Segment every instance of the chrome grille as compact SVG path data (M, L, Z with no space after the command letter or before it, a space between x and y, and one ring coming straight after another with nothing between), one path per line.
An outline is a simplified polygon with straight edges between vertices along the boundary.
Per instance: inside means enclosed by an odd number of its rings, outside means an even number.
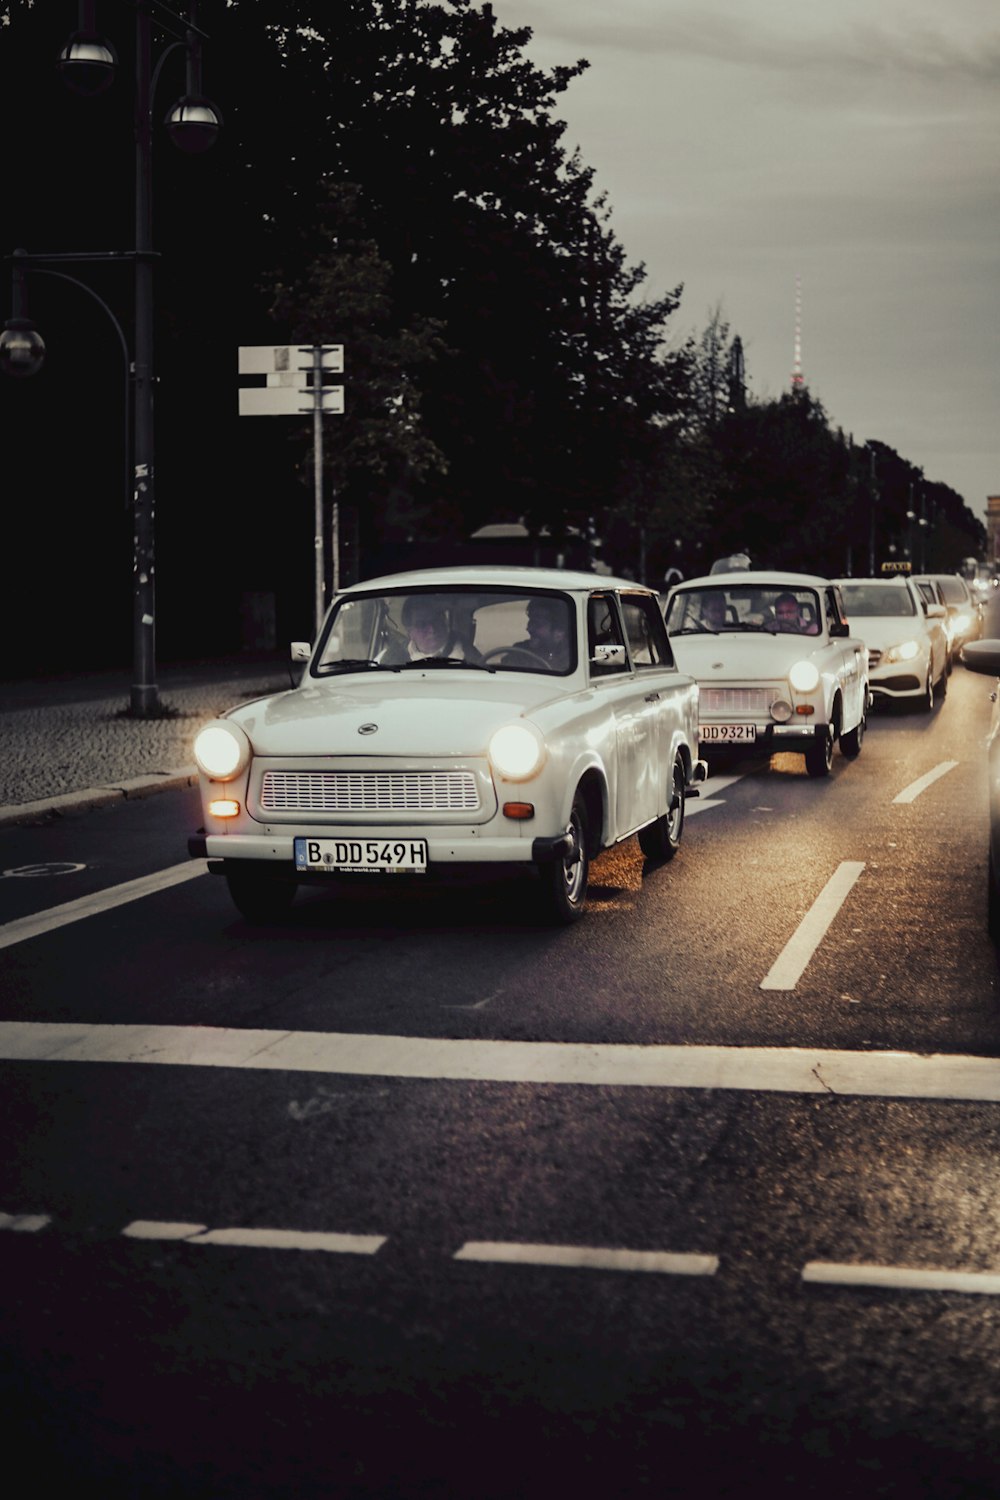
M470 771L269 771L264 774L261 791L261 809L271 812L324 812L328 813L429 812L477 811L480 805L475 775Z
M759 716L767 714L772 695L767 689L748 687L718 688L702 687L700 693L700 705L702 714Z

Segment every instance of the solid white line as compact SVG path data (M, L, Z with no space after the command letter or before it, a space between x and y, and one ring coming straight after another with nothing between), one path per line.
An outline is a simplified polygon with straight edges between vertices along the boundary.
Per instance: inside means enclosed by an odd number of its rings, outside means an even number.
M444 1081L734 1090L1000 1102L1000 1058L963 1055L707 1046L513 1042L186 1026L124 1025L0 1021L0 1059L21 1062L119 1063L200 1066Z
M182 883L207 873L206 861L190 860L143 877L111 887L14 921L0 927L0 948L5 948L77 921Z
M12 1215L0 1212L0 1230L32 1233L41 1230L52 1221L49 1215L32 1215L26 1214Z
M865 866L863 862L844 861L831 877L768 973L759 985L760 989L789 990L794 988Z
M122 1232L124 1236L136 1239L182 1241L189 1244L301 1250L345 1254L375 1254L386 1242L385 1236L315 1231L306 1231L266 1228L233 1227L211 1230L203 1225L139 1220L131 1222Z
M901 804L912 803L923 791L937 780L959 764L957 761L947 761L942 763L901 791L893 800L894 804Z
M453 1255L455 1260L587 1269L697 1276L713 1275L718 1268L718 1256L580 1246L505 1242L467 1242Z
M904 1267L820 1262L810 1262L803 1268L802 1279L807 1282L853 1286L867 1286L907 1290L938 1290L1000 1296L1000 1274L950 1271L938 1269L921 1269Z

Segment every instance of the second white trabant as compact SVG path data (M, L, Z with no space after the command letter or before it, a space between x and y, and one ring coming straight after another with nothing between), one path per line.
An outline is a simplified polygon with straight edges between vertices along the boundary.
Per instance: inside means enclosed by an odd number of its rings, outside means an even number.
M189 852L226 877L235 905L250 921L269 921L286 908L300 883L331 883L330 876L460 874L462 865L504 864L536 867L549 912L556 921L573 922L583 911L590 859L600 850L635 835L648 858L670 859L683 829L685 797L708 770L698 755L698 686L676 666L655 592L625 580L559 570L483 566L420 571L378 578L342 591L332 603L315 646L293 645L293 658L307 663L298 687L239 707L200 730L193 749L201 776L204 826L189 842Z
M870 702L866 643L852 636L837 588L829 579L807 574L749 570L714 574L685 581L670 591L664 614L678 666L700 685L700 752L728 747L751 753L789 751L803 752L809 776L825 777L831 770L835 742L849 759L860 754Z

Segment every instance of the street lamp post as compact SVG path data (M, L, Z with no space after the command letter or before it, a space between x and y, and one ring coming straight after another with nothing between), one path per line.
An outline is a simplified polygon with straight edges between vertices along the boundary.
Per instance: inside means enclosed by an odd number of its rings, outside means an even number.
M14 262L13 316L0 337L0 365L11 374L34 374L44 358L44 345L27 316L23 274L32 262L128 259L133 265L134 313L133 347L130 373L132 382L133 630L133 680L130 693L130 713L137 718L155 718L161 713L156 676L155 627L155 501L153 321L152 172L152 112L157 81L166 58L178 48L186 54L186 92L169 111L165 123L173 143L186 152L201 152L213 144L221 126L221 114L201 93L200 44L205 35L197 26L193 3L185 19L159 0L133 0L135 13L135 217L133 252L124 255L114 252L31 256L19 251ZM58 68L68 84L83 95L101 92L110 85L117 67L116 49L95 32L93 0L79 0L79 26L60 53ZM168 44L152 68L153 13L167 34L182 38ZM120 332L117 321L102 302Z

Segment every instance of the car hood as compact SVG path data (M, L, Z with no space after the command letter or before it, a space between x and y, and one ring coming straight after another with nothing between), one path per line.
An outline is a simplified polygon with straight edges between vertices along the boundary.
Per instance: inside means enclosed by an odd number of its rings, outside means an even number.
M717 635L698 635L671 637L671 645L680 670L701 682L720 680L771 680L784 677L796 662L810 659L821 654L828 644L820 638L785 634L724 632Z
M913 616L857 617L851 620L851 628L870 648L882 650L910 639L919 641L926 636L926 627L919 618Z
M508 675L470 679L468 672L444 675L447 669L435 669L433 673L381 674L339 676L238 706L225 716L245 730L257 756L386 755L465 756L483 753L490 734L498 727L528 715L553 698L552 682Z

